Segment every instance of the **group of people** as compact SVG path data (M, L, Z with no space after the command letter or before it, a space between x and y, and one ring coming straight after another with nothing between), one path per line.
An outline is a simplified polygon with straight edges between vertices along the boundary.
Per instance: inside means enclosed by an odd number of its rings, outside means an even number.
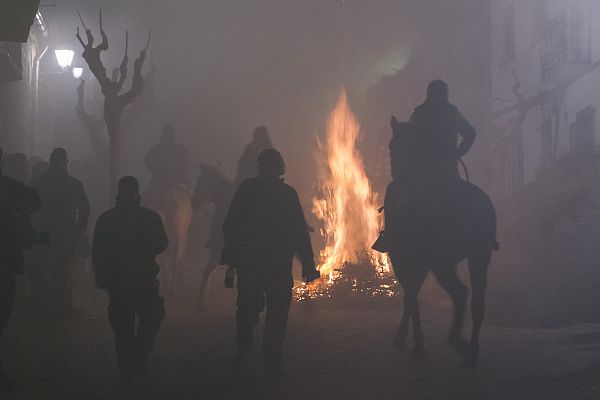
M285 165L282 155L272 147L265 127L255 130L253 143L247 147L240 161L235 194L222 224L224 240L221 263L234 268L237 275L236 350L234 368L243 370L254 340L254 329L265 306L267 311L263 342L263 359L266 372L281 374L282 347L293 292L292 259L298 255L304 280L310 282L319 278L307 225L297 192L283 180ZM97 287L107 291L109 300L108 317L114 332L118 366L121 380L129 383L137 373L147 374L147 360L165 313L164 303L159 290L157 255L166 250L169 241L160 215L142 206L139 182L135 177L125 176L119 180L114 207L101 214L95 224L91 253ZM89 215L89 204L82 183L68 175L66 150L59 148L52 152L47 171L33 180L30 187L0 174L0 259L0 335L6 326L14 298L15 276L23 272L24 252L42 237L38 232L48 232L51 244L40 250L53 278L48 284L57 295L51 304L54 309L68 309L71 294L67 267L78 241L87 230ZM454 106L447 102L447 86L442 81L433 81L428 90L428 100L414 112L412 124L425 125L422 129L440 133L439 137L422 137L436 171L427 171L430 175L440 174L440 180L459 179L455 161L470 149L474 138L474 131ZM146 156L145 163L156 179L178 183L188 167L186 148L176 142L173 127L163 128L161 142ZM0 386L14 386L14 381L0 368ZM457 132L463 135L463 142L456 148ZM448 120L455 125L446 130Z
M235 368L242 369L253 342L253 330L265 305L268 309L264 346L265 366L269 372L279 372L281 364L281 350L292 294L292 259L298 253L303 266L303 274L308 282L318 278L306 222L296 191L282 180L286 166L280 153L271 147L266 128L260 126L255 132L253 141L245 150L240 163L240 171L247 175L257 171L252 178L238 177L241 182L223 224L224 245L222 262L235 266L237 272L238 308L236 318L238 330ZM81 239L85 237L90 213L89 203L81 182L69 175L67 152L62 148L57 148L51 154L47 170L32 180L30 186L0 174L0 200L2 224L0 247L1 266L0 334L6 327L14 299L15 276L23 272L26 256L32 272L27 274L32 291L46 289L46 293L36 293L41 301L34 302L33 311L55 312L58 317L68 315L72 310L72 295L70 263ZM91 256L96 285L108 293L108 318L114 333L118 367L121 380L128 383L138 373L147 374L147 360L165 313L164 302L159 291L157 255L166 250L169 242L161 217L154 211L142 206L139 182L135 177L125 176L119 180L114 207L100 215L96 222L91 245ZM173 128L167 125L163 130L160 143L151 150L145 160L146 167L153 173L154 179L179 184L187 168L187 154L184 147L176 142ZM49 236L50 241L35 247L28 255L23 254L37 241L19 234L25 227L35 235ZM16 383L0 368L0 387L12 387ZM39 264L45 263L45 272Z

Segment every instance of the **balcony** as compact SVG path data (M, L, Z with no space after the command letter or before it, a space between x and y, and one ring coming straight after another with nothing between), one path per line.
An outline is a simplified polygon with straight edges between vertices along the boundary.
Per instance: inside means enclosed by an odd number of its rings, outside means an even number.
M573 4L547 23L542 44L541 67L542 82L546 84L557 84L564 81L586 69L591 64L591 27L590 23L591 5L579 2Z

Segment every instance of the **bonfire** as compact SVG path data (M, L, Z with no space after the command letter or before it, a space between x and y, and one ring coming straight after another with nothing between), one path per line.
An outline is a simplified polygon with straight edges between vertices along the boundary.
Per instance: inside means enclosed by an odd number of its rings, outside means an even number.
M360 123L350 109L346 93L342 91L337 102L328 119L326 136L319 144L319 153L323 162L319 163L318 174L318 182L312 204L312 212L318 221L320 227L319 231L325 246L320 250L318 268L322 276L321 280L309 285L303 285L295 289L297 301L310 298L331 297L335 293L363 294L372 297L382 295L389 297L395 295L395 282L391 276L388 257L371 249L383 225L383 216L378 210L381 204L380 196L372 188L366 173L362 157L357 148L357 143L360 137Z

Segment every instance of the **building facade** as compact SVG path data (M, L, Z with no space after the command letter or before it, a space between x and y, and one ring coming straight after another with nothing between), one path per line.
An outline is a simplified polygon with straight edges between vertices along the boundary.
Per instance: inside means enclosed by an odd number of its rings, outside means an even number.
M567 155L593 153L600 139L596 125L596 110L600 105L600 10L600 2L591 0L493 0L491 4L491 73L492 115L491 124L494 140L494 155L495 187L499 192L510 193L532 181L545 170L552 167L558 159Z
M38 11L26 43L10 42L0 42L0 143L5 150L10 152L35 153L37 133L39 129L37 118L39 107L39 83L40 61L48 51L47 39L48 35L48 30L41 13Z

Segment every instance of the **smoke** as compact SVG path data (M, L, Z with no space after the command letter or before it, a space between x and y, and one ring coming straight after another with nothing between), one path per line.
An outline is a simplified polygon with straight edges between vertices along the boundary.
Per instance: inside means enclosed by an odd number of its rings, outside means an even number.
M168 2L132 0L103 4L107 34L111 40L111 47L105 58L107 64L117 66L122 54L124 31L129 30L131 60L143 43L147 30L152 28L153 40L151 47L157 69L155 102L151 111L146 113L129 139L130 156L124 167L133 171L139 170L141 154L134 154L149 147L156 138L161 125L169 121L174 125L196 160L221 164L231 176L244 144L249 141L254 127L263 123L269 128L275 145L281 149L288 162L291 179L300 181L304 178L295 172L313 162L314 136L324 125L329 111L341 86L345 86L358 100L375 81L405 64L409 49L408 25L401 21L409 16L393 1L384 1L373 4L357 1L252 1L244 2L222 1L190 1ZM74 4L63 0L54 14L63 21L59 29L73 34L77 22ZM91 27L97 28L95 1L76 2ZM71 38L72 46L79 45Z
M228 175L232 176L243 147L250 139L254 127L264 123L269 129L275 146L281 150L289 166L288 180L306 189L310 188L316 135L324 129L327 116L342 85L348 89L349 98L360 119L366 123L365 131L380 129L392 113L406 106L418 90L407 91L386 83L407 74L406 68L422 72L419 83L438 77L450 59L444 51L447 42L458 37L447 33L456 28L462 32L460 20L466 17L455 10L479 3L473 0L462 0L460 6L442 4L438 1L388 0L369 2L354 0L324 1L184 1L172 2L140 0L114 1L102 2L106 30L111 42L104 59L108 67L117 67L123 52L125 30L129 30L131 63L144 43L147 30L152 29L153 37L150 50L157 68L154 103L135 124L129 138L123 172L145 176L142 166L143 153L156 141L162 124L171 123L177 130L180 141L186 144L194 160L222 165ZM74 9L79 8L91 29L97 29L98 2L61 0L54 9L47 9L55 40L81 51L73 36L78 20ZM385 96L373 95L373 91L386 92ZM481 82L472 82L473 87L481 86ZM198 171L190 173L190 180Z

